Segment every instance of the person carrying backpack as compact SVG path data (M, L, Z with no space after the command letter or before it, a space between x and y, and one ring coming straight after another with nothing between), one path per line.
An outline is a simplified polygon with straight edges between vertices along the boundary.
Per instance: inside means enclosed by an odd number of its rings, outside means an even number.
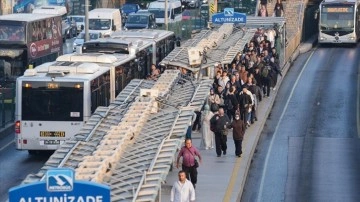
M270 95L270 78L271 66L267 63L263 68L261 72L262 81L263 85L263 91L264 97L269 97Z

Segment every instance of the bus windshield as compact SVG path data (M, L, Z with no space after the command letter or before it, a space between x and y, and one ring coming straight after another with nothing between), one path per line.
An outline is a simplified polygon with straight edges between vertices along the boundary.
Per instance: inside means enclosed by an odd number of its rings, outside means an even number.
M25 35L24 26L20 25L0 25L0 40L5 41L18 41L25 42Z
M92 30L106 30L110 29L111 24L111 20L109 19L89 19L89 29Z
M149 9L148 11L153 14L154 14L155 18L165 18L165 14L164 9ZM168 11L168 17L170 17L170 11Z
M348 7L342 5L340 6L323 6L322 9L320 19L320 29L323 30L353 30L354 28L354 6Z
M23 82L22 91L22 120L56 121L83 121L83 90L82 83L79 88L79 83L67 82L68 83L40 82ZM78 86L77 88L74 86Z

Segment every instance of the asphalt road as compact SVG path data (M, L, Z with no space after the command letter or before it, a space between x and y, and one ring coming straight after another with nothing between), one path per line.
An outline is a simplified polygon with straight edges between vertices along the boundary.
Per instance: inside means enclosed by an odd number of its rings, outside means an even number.
M358 116L359 90L358 72L360 56L359 48L341 47L321 47L312 52L306 53L297 59L285 78L279 91L272 111L261 136L253 161L241 201L264 201L268 202L297 201L317 202L322 201L342 201L351 202L360 201L360 151L358 135Z
M14 140L14 134L9 134L8 136L0 137L0 202L5 202L8 198L8 192L9 188L19 185L25 178L29 174L38 172L39 170L51 155L51 152L46 152L42 154L33 156L29 155L27 151L20 151L15 149ZM63 46L64 53L71 53L72 49L73 39L68 39Z

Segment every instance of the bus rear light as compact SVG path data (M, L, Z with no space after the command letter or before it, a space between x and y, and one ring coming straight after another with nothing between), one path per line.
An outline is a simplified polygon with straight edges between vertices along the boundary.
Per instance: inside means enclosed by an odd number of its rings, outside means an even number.
M27 140L25 138L23 141L23 144L27 144Z
M21 132L20 125L20 121L16 121L15 124L15 133L19 134Z

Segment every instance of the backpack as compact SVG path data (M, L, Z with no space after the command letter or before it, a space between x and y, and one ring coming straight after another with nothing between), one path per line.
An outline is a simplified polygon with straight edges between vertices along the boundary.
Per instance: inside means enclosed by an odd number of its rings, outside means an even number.
M216 132L216 127L217 121L215 116L217 116L217 114L215 114L212 118L215 118L215 120L212 120L211 118L210 122L210 129L212 132Z
M264 67L261 73L262 77L266 78L267 76L268 78L269 72L270 67L268 66L264 66Z
M234 107L230 98L229 98L225 100L225 105L228 110L232 110Z
M211 103L210 108L211 111L213 112L217 112L219 109L219 105L215 103Z

